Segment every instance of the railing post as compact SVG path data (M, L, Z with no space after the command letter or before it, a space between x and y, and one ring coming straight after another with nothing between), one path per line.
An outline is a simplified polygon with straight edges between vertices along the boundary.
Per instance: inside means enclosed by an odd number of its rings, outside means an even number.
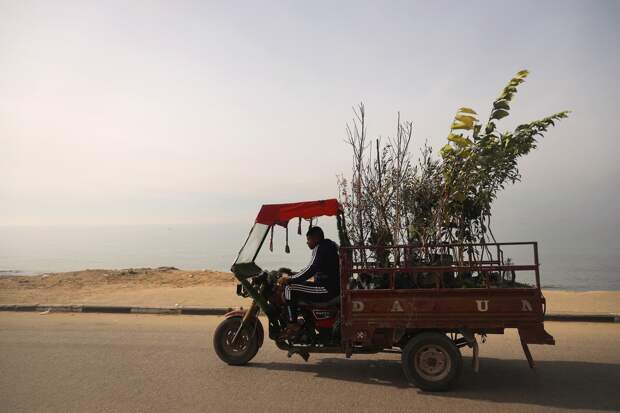
M534 253L535 265L536 269L535 270L536 279L537 287L540 291L541 287L540 285L539 260L538 247L537 242L533 242Z

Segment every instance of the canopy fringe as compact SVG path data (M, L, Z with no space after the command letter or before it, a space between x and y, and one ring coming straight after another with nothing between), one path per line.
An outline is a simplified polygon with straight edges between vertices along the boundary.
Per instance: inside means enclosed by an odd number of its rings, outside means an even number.
M285 226L286 240L285 253L288 254L290 254L289 239L289 237L288 222L286 228Z
M274 230L274 226L272 225L270 229L270 243L269 248L272 253L273 251L273 240Z

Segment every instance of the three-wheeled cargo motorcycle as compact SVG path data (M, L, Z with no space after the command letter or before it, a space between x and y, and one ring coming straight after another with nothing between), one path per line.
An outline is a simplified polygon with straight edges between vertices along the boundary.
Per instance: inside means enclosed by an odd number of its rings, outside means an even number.
M533 368L534 362L527 344L555 344L554 339L544 329L543 320L547 303L541 292L537 242L525 242L472 244L347 246L341 234L340 261L340 296L323 303L297 302L302 328L292 339L282 334L288 323L282 286L278 284L279 273L262 271L255 261L269 233L276 226L287 227L291 219L310 220L323 216L336 216L340 235L344 227L342 210L336 198L319 201L263 205L252 228L231 269L238 282L237 295L253 299L249 309L229 312L215 331L213 342L216 354L229 365L245 365L256 355L264 341L264 327L258 316L261 312L267 317L269 338L290 357L296 353L307 361L311 353L340 353L346 356L384 352L400 352L404 373L409 382L426 391L442 391L454 386L462 370L461 348L468 347L473 349L473 367L476 372L479 367L477 335L484 338L488 334L503 334L506 328L517 328L529 366ZM503 249L509 246L519 246L531 249L534 260L532 264L518 265L504 259ZM535 273L535 286L517 283L515 274L522 270Z

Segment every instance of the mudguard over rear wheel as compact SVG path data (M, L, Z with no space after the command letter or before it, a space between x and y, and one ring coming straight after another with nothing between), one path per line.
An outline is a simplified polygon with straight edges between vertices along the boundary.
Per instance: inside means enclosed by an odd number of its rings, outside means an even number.
M253 322L260 323L259 319L249 323L250 325L243 328L236 339L233 344L233 339L241 323L241 317L230 317L221 322L215 330L213 340L214 349L221 360L231 365L242 365L246 364L257 354L259 347L259 335L256 327Z
M462 358L459 350L454 343L444 334L436 332L425 332L414 336L407 344L402 352L402 364L405 375L410 383L425 391L441 391L448 390L459 379L462 369Z

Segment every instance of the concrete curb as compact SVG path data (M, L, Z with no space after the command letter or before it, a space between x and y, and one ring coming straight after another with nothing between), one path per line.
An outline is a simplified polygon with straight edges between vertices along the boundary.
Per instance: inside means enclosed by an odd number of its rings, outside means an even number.
M53 313L60 312L103 313L130 314L156 314L179 315L223 315L234 309L232 308L187 307L169 308L157 307L104 306L86 305L0 305L0 311L27 312L49 312ZM546 321L582 322L593 322L620 323L620 315L614 314L547 314L544 319Z
M215 308L193 307L166 308L156 307L141 307L119 306L64 305L0 305L0 311L27 312L54 312L103 313L126 314L132 313L137 314L154 314L185 315L223 315L234 309L230 308Z
M597 322L620 323L620 315L610 314L547 314L545 317L545 321L556 321L579 322Z

